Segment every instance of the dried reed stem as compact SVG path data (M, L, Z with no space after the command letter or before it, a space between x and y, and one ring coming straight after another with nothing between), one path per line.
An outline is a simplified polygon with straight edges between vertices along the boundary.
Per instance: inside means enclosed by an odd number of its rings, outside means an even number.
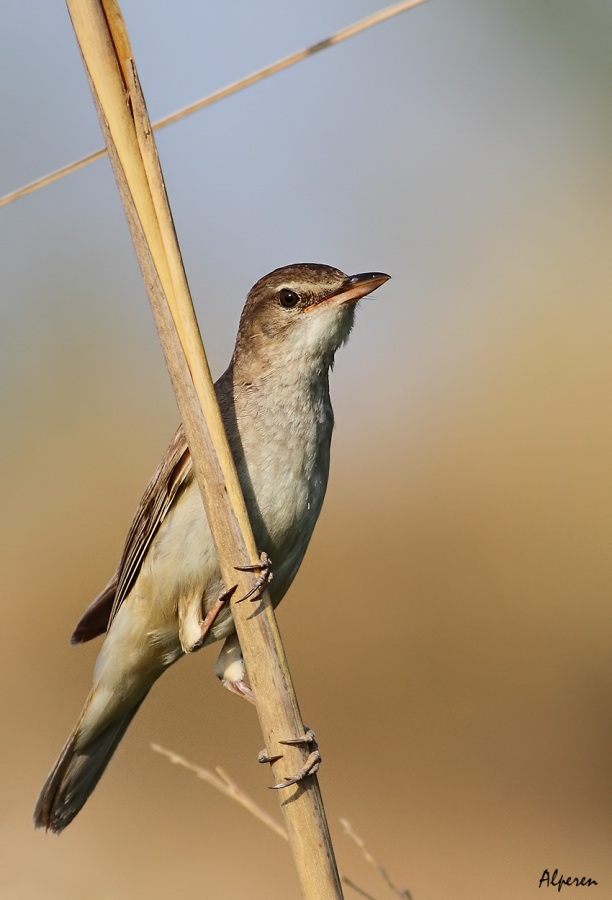
M218 406L187 283L150 124L143 99L124 23L116 0L66 0L85 64L95 103L174 388L226 588L236 585L238 598L250 590L253 575L234 568L258 563L259 557ZM275 760L271 765L276 781L303 766L307 751L301 747L281 745L279 741L305 733L269 596L265 592L254 616L251 604L231 604L266 746ZM342 891L317 780L313 777L279 794L290 845L304 898L341 898Z

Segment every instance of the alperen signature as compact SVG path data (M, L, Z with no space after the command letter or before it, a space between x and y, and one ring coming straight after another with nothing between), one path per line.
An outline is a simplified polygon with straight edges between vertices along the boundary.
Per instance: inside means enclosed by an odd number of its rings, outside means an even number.
M539 881L539 888L544 886L549 887L556 887L559 893L564 886L593 886L599 884L596 880L586 876L580 877L559 875L559 872L557 868L551 874L549 870L545 869Z

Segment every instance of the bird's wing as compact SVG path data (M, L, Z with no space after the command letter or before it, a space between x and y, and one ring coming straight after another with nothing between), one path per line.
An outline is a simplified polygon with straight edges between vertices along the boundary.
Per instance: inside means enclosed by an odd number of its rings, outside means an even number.
M81 617L70 639L70 643L75 644L86 642L102 634L107 630L110 614L116 593L118 578L116 571L111 580L102 592L89 605Z
M142 498L131 525L117 571L107 586L89 606L79 621L71 638L72 644L85 642L105 632L136 581L143 560L158 529L175 499L193 477L192 464L182 425L175 434L161 462L153 476Z

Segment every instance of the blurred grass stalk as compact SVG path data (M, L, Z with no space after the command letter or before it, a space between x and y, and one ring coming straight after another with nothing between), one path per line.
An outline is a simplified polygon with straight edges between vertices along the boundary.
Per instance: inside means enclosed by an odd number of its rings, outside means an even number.
M237 585L236 597L247 594L253 576L234 567L256 564L259 558L220 414L185 275L152 132L121 13L115 0L66 0L87 71L92 92L162 344L226 587ZM253 617L248 604L230 605L256 702L257 711L268 752L279 759L271 765L278 781L282 781L286 772L301 769L308 751L295 746L279 745L280 740L305 733L269 597L264 593L260 615ZM309 899L343 897L317 779L312 775L288 797L284 791L280 800L303 896Z
M182 756L156 743L150 743L151 749L165 757L174 765L178 765L192 773L199 779L207 783L246 810L283 840L289 840L286 831L259 806L228 774L222 767L217 766L213 772L189 761ZM389 890L401 900L413 900L407 888L398 888L392 881L385 867L379 863L367 848L364 841L346 818L341 817L339 821L345 833L357 846L366 862L375 869ZM347 876L342 876L342 881L362 896L374 900L370 895Z
M311 57L321 51L338 44L372 27L426 2L426 0L402 0L370 15L344 28L327 38L287 56L224 87L153 123L152 130L157 131L234 94ZM107 152L106 148L101 148L20 188L0 197L0 208L47 186L103 157Z

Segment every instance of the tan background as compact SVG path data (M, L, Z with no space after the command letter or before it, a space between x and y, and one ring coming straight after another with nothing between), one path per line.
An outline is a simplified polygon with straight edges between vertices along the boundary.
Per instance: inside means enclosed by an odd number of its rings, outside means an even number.
M611 152L612 8L605 2L474 0L461 4L436 1L163 133L159 146L212 367L219 373L228 359L243 296L259 275L286 262L318 259L352 272L378 268L394 275L377 299L366 301L332 379L337 422L329 497L301 575L281 609L280 621L306 721L317 730L324 756L321 780L341 869L378 899L390 895L341 831L338 817L347 816L397 883L409 887L415 900L512 900L535 897L544 868L598 879L589 897L612 897L610 786L612 458ZM104 162L2 212L0 326L2 566L0 897L117 900L189 896L281 900L298 895L286 846L227 800L149 750L155 740L210 768L220 763L271 812L278 808L254 759L261 744L253 710L217 687L211 650L182 662L156 685L84 813L60 839L32 831L31 813L38 789L82 706L97 647L69 648L66 640L80 612L111 574L135 505L176 424L176 413L108 166ZM123 6L154 119L375 9L369 2L157 4L129 0ZM7 8L2 29L2 192L98 147L99 134L69 22L60 3Z

